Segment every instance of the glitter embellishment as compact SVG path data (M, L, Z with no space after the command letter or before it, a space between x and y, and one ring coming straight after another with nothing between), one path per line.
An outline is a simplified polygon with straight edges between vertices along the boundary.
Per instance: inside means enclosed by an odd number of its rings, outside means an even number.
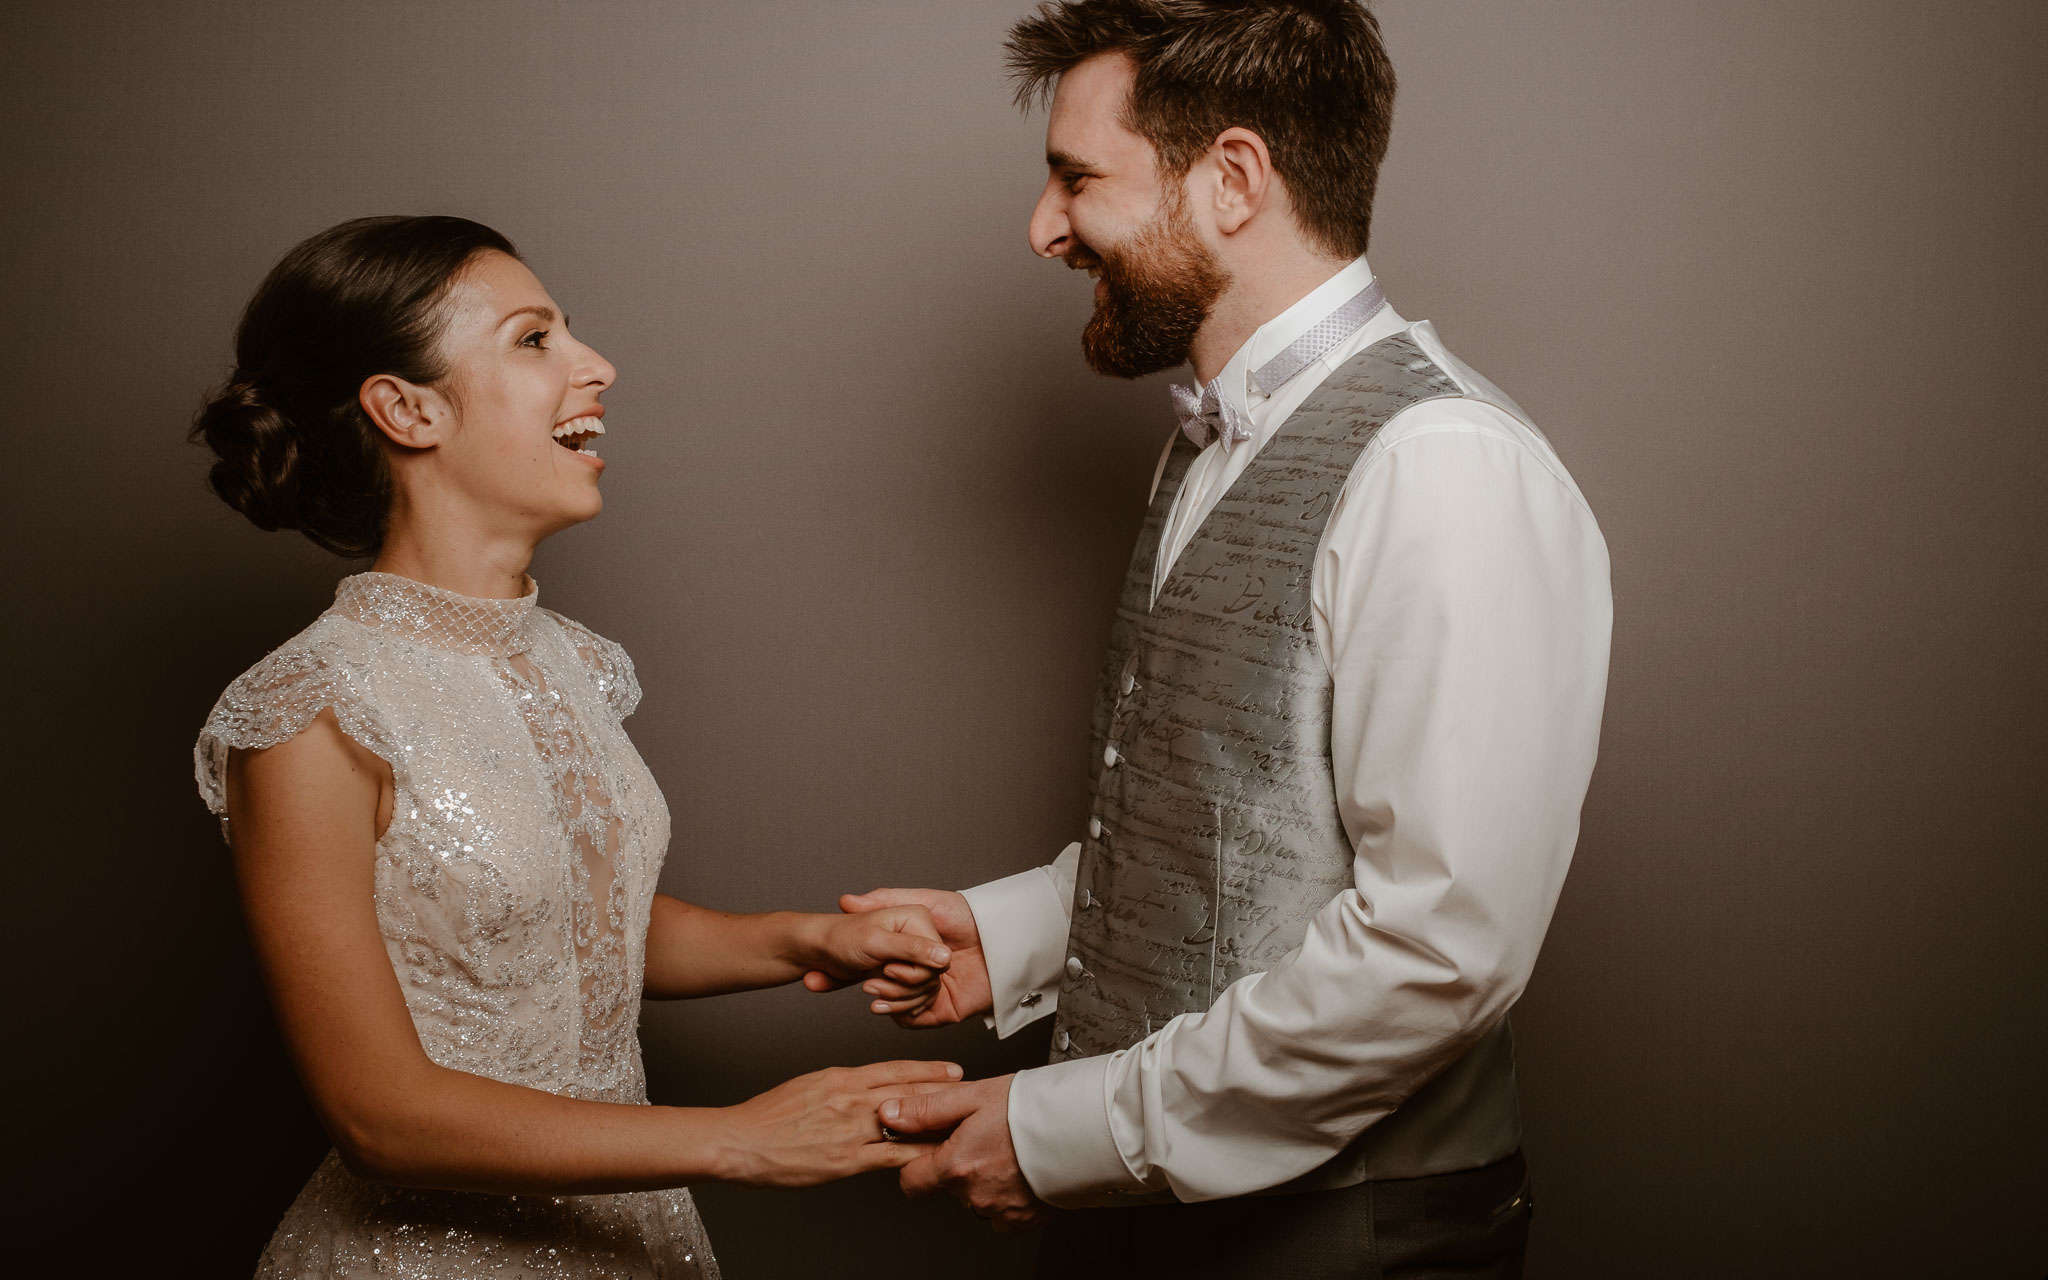
M630 660L617 645L538 605L535 587L516 600L473 599L389 574L365 573L342 580L331 609L226 689L194 747L200 794L225 825L225 776L231 752L283 743L328 709L344 731L391 766L396 794L392 822L376 845L376 918L424 1049L440 1065L567 1096L638 1105L648 1100L636 1031L648 914L670 832L667 805L620 723L641 696ZM583 1196L513 1197L403 1189L356 1177L331 1153L287 1212L262 1259L259 1278L349 1276L717 1277L718 1269L687 1190Z
M451 652L502 657L523 653L529 645L528 626L537 609L537 584L529 577L525 579L526 591L520 598L500 600L469 597L395 575L368 571L343 580L338 586L333 611L369 626Z

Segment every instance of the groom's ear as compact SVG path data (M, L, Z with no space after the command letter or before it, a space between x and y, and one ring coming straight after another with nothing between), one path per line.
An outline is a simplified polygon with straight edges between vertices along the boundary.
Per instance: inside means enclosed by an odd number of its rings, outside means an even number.
M375 427L393 443L412 449L428 449L442 442L452 421L452 407L438 391L390 374L377 374L366 380L359 389L358 403Z
M1269 151L1260 135L1242 127L1233 127L1221 132L1200 164L1205 171L1201 187L1205 189L1209 215L1219 233L1227 236L1235 233L1273 204L1279 190Z

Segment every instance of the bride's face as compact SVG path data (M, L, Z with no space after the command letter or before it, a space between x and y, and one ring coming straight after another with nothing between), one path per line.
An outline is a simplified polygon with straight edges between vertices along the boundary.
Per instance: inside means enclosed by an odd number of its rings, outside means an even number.
M449 372L436 385L453 420L435 447L438 481L452 485L492 522L515 526L542 536L595 516L603 506L598 483L605 464L596 451L602 433L600 396L615 381L616 371L602 356L570 335L567 318L525 264L502 253L487 252L468 265L449 287L441 347Z

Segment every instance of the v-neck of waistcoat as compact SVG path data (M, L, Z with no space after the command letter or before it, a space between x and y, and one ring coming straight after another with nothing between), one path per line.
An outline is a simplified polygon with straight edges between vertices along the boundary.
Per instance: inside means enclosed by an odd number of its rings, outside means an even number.
M1259 450L1216 499L1164 574L1156 577L1156 587L1151 589L1146 609L1148 615L1153 614L1169 583L1178 575L1189 551L1194 547L1217 512L1256 469L1267 450L1285 435L1298 434L1302 426L1314 415L1325 411L1323 402L1350 368L1368 357L1383 358L1381 348L1404 342L1426 360L1428 354L1403 331L1390 334L1358 351L1336 368L1259 446ZM1162 495L1169 504L1161 514L1159 536L1153 540L1153 565L1167 552L1162 540L1185 489L1188 467L1182 467L1172 495Z

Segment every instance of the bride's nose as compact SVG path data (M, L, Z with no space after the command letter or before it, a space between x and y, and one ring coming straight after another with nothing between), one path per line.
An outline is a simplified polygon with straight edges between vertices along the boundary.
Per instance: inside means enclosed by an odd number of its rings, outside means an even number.
M574 385L580 388L590 387L600 389L608 388L616 382L616 369L608 360L591 348L583 346L583 356L572 379Z

